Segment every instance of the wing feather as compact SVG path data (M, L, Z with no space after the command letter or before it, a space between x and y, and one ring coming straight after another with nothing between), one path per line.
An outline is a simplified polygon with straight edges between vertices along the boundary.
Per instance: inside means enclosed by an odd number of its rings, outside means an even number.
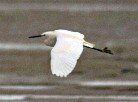
M77 38L75 37L76 38L72 37L67 38L69 37L65 35L64 36L62 35L58 35L57 37L57 41L54 47L51 52L51 68L52 74L54 74L61 77L65 77L72 72L83 50L83 41L79 39L75 39Z

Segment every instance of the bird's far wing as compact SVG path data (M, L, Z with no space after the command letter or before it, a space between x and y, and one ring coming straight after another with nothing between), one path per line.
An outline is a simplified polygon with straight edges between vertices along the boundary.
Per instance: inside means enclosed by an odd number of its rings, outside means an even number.
M56 37L55 36L52 36L48 37L48 38L44 40L44 43L48 46L54 47L53 46L55 45L56 41Z
M83 42L80 40L73 37L67 37L66 35L62 36L61 35L57 37L57 41L54 47L51 52L51 68L52 74L54 74L61 77L65 77L70 73L71 73L75 66L83 50Z

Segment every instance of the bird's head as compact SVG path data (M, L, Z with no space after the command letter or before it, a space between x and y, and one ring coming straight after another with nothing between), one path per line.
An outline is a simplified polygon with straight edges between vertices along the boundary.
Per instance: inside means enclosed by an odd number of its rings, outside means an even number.
M48 31L46 32L45 32L39 35L30 36L29 38L34 38L46 36L47 38L47 36L51 36L55 34L54 33L53 31Z
M52 36L54 33L54 31L49 31L42 33L41 36Z

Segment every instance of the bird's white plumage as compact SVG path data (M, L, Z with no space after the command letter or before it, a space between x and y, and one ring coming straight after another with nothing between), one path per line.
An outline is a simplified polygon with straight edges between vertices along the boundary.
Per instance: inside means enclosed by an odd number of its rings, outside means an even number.
M53 31L57 34L55 35L62 35L60 36L65 35L67 36L65 37L69 36L67 37L76 37L78 39L83 39L84 37L84 35L78 32L75 32L61 29L59 30L57 30Z
M40 35L31 36L28 38L33 38L45 36L48 38L43 42L48 46L50 46L54 48L51 51L51 68L52 74L54 74L61 77L65 77L70 73L72 72L75 67L76 63L77 65L77 60L78 60L83 50L83 46L90 48L93 48L95 45L91 43L85 41L84 39L84 35L78 32L68 31L69 30L58 29L60 30L49 31L45 32Z
M52 74L56 74L56 75L61 77L65 77L70 73L71 73L75 66L83 50L83 41L84 35L77 32L73 32L64 30L56 30L55 32L57 37L57 41L54 47L51 52L51 68ZM63 33L64 31L64 35Z

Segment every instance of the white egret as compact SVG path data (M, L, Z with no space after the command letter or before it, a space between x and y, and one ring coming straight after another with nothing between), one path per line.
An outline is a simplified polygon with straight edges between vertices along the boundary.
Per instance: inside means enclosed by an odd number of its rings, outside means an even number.
M48 46L52 46L53 47L51 51L51 70L52 74L55 74L56 76L65 77L71 73L75 67L76 64L83 50L83 46L86 47L91 48L98 51L107 53L112 54L111 51L106 48L103 49L103 50L95 48L93 47L96 45L85 41L84 39L84 35L78 32L74 32L66 30L53 30L55 31L50 31L42 33L41 35L31 36L28 38L33 38L45 36L48 38L43 42Z

